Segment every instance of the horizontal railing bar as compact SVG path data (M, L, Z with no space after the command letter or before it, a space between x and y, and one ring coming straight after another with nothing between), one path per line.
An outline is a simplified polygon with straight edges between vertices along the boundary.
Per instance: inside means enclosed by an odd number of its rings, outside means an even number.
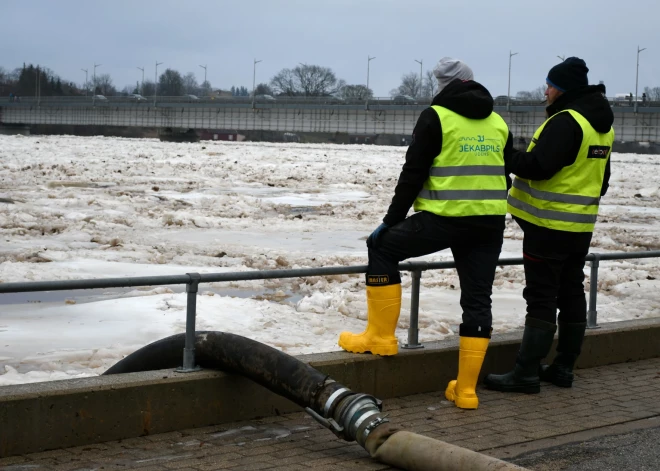
M86 289L130 287L161 285L187 284L191 281L189 275L171 275L167 276L154 276L51 281L0 283L0 293L8 293ZM366 273L368 266L364 265L351 266L327 267L297 269L217 273L201 274L200 283L292 278L312 276L342 275ZM399 270L404 271L446 269L456 268L454 260L438 262L405 262L399 264ZM610 260L633 259L660 257L660 251L651 251L647 252L638 252L598 254L600 260ZM523 257L516 258L503 258L498 261L498 266L522 265ZM592 261L596 255L590 254L584 258L588 261Z
M660 251L649 251L647 252L628 252L606 253L598 253L598 257L600 261L607 260L617 260L632 259L649 258L653 258L660 257ZM592 253L585 257L585 261L593 261L596 255Z
M190 277L186 275L172 275L170 276L151 276L137 277L115 278L108 278L73 280L48 281L28 282L18 282L4 283L0 284L0 293L34 292L39 291L54 291L84 289L111 288L162 285L169 285L186 284L190 281Z
M320 276L350 274L366 273L367 269L367 265L360 265L357 266L323 267L317 268L295 269L275 270L244 272L232 272L208 274L201 274L202 279L201 282L215 282L242 281L264 279L293 278L312 276Z

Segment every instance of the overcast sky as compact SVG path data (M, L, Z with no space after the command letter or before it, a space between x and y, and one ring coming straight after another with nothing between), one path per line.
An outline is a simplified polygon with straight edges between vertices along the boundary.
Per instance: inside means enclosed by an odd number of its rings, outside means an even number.
M101 64L96 73L110 73L118 90L141 79L143 73L136 68L144 66L146 77L153 80L155 61L163 62L158 72L170 67L184 73L193 71L201 83L205 72L199 65L208 65L208 78L214 87L227 89L234 85L252 88L253 58L264 61L257 65L257 83L267 81L282 68L293 68L299 63L325 65L350 84L366 84L367 57L371 55L370 85L376 96L388 96L403 74L421 70L415 60L423 60L424 70L429 69L443 56L459 57L473 67L475 78L489 88L493 96L507 94L509 50L519 53L512 60L511 91L530 90L542 85L550 67L559 62L558 56L577 56L586 59L591 84L603 80L610 94L634 92L637 46L649 48L640 54L639 95L645 86L660 86L660 2L656 0L554 0L542 2L530 0L257 0L83 0L0 0L0 66L12 70L25 62L45 65L65 79L84 84L84 67L91 75L94 62Z

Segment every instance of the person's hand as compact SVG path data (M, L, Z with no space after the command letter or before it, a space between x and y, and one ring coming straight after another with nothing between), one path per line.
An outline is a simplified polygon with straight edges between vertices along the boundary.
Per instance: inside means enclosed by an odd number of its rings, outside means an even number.
M379 244L379 240L382 235L390 226L382 222L370 235L367 239L367 246L371 248L376 248Z

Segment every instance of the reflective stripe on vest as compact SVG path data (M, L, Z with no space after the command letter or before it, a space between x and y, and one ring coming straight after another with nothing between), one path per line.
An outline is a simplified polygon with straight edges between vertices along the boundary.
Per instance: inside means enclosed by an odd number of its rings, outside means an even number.
M509 135L508 127L502 118L494 112L487 118L478 120L466 118L443 107L433 106L440 120L443 133L441 152L434 160L427 179L414 204L415 211L427 211L438 215L455 217L481 215L506 215L506 180L504 168L503 151Z
M588 206L594 205L598 205L601 197L595 197L565 194L539 190L532 188L527 181L520 179L515 179L513 182L513 187L519 189L537 199L560 203L576 204Z
M432 200L506 200L507 196L507 190L432 190L422 189L419 194L421 198Z
M513 207L529 213L538 218L550 219L560 221L564 221L574 223L595 224L597 218L597 214L589 215L577 214L551 210L540 209L516 199L509 199L509 205Z
M475 176L480 175L501 176L503 169L499 166L495 166L475 165L469 166L450 167L431 167L430 176L442 177L453 176Z
M576 121L583 131L583 139L575 161L572 165L565 167L548 180L531 180L515 177L508 199L508 209L511 214L536 225L551 229L572 232L593 232L597 216L604 173L614 139L613 128L607 133L597 133L586 119L574 110L566 110ZM554 115L537 130L528 148L528 152L534 148L545 126Z

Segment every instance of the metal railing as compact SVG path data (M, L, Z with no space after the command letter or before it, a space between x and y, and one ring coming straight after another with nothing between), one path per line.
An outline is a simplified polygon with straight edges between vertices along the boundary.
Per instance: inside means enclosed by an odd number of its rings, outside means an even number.
M177 371L184 372L196 371L195 354L196 299L200 283L293 278L312 276L344 275L366 273L368 265L328 267L301 269L216 273L206 274L190 273L183 275L132 277L53 281L0 283L0 294L9 293L104 288L112 288L163 285L186 285L187 299L185 347L183 354L183 366ZM402 348L413 349L424 347L419 342L418 316L419 312L419 297L422 271L455 268L455 261L443 262L405 262L399 264L399 270L411 272L412 282L411 291L410 325L408 331L408 341ZM660 250L647 252L609 253L591 253L584 258L591 267L589 300L587 318L587 328L597 328L597 310L598 272L601 261L650 258L660 258ZM498 266L523 265L523 257L517 258L503 258L498 261Z

